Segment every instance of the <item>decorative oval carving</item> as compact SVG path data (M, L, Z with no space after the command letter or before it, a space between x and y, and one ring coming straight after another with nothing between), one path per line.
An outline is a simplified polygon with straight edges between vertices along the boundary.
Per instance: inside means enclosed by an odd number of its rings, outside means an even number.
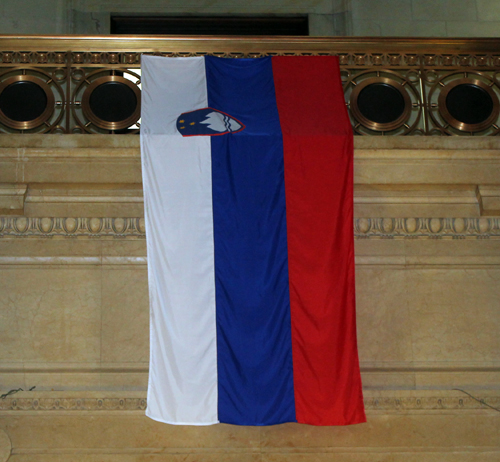
M123 218L115 218L113 222L113 227L114 231L118 233L122 233L125 229L126 228L125 221Z
M384 232L389 233L393 231L394 227L394 220L391 218L384 218L382 221L382 228Z
M454 231L458 233L463 233L465 230L466 232L466 223L464 219L460 218L456 218L453 222L453 227Z
M20 217L15 220L14 225L15 228L17 232L24 233L28 228L28 219L25 217Z
M42 218L40 222L40 226L41 230L45 233L49 233L53 228L53 220L54 219L45 217L46 218Z
M77 225L77 220L74 218L66 218L66 219L64 222L64 228L68 233L72 233L76 231Z
M443 224L443 223L442 219L438 218L432 218L429 223L429 228L432 233L438 233L442 230Z
M408 233L415 233L418 229L419 225L418 221L414 218L409 218L405 220L405 228Z
M481 234L483 234L487 233L490 229L490 221L486 218L480 218L478 221L478 229Z
M98 218L91 218L89 221L88 225L89 229L92 233L97 233L101 230L102 224L102 220Z
M365 218L360 218L358 221L358 228L360 232L365 234L365 233L369 232L371 225L371 223L369 219Z
M145 220L144 218L140 218L139 221L139 230L141 233L145 233Z

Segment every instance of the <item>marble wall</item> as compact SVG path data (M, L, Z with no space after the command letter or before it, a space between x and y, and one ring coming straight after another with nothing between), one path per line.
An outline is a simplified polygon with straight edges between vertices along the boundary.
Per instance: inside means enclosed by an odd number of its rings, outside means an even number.
M367 36L405 36L448 37L497 37L500 24L500 5L497 0L387 0L380 2L369 0L303 0L299 2L292 0L262 0L249 2L241 0L224 1L220 0L148 0L140 3L130 0L21 0L0 2L0 26L3 34L73 34L96 35L109 34L111 14L188 15L260 15L264 14L279 15L306 15L309 19L310 34L314 36L335 36L344 35Z
M222 425L207 427L177 427L154 422L144 416L148 367L148 304L146 258L138 137L86 135L5 135L0 138L0 382L0 395L23 388L0 399L0 462L138 461L297 461L391 461L497 461L500 457L500 413L487 405L500 408L500 141L494 138L356 137L355 142L355 192L356 278L359 350L368 423L349 427L316 427L294 424L257 428Z
M497 37L500 24L500 4L495 0L386 0L382 2L375 2L371 0L351 0L352 35L359 36L452 37Z

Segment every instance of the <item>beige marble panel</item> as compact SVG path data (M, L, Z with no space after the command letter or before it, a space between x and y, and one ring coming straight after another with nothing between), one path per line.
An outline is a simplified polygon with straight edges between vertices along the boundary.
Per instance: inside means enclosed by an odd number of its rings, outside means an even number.
M471 240L457 239L448 240L440 239L435 239L413 240L409 239L404 241L405 250L406 256L468 256L491 257L500 255L500 240L478 239L469 239Z
M59 203L27 202L25 206L24 215L28 217L139 217L144 216L144 210L143 203L131 202L121 202L117 203L105 202L106 203L86 201L88 202L75 202L71 203L63 202Z
M100 374L96 373L80 373L62 372L60 375L60 390L92 390L101 389L101 379Z
M481 216L478 204L451 204L447 203L437 204L418 204L406 202L403 197L399 204L384 204L372 202L370 203L355 203L354 208L354 217L389 217L393 218L404 217L426 217L430 218L435 217L455 217L459 216L476 217Z
M27 185L18 183L17 184L11 183L0 183L0 214L4 215L17 214L23 214L24 197L27 189Z
M149 304L147 274L147 268L144 266L131 269L121 269L113 270L104 268L102 274L102 349L101 358L103 362L143 362L149 359Z
M42 159L38 158L28 161L11 161L4 159L0 151L0 182L29 183L38 183L59 182L68 183L72 182L107 183L114 181L124 183L140 183L142 179L139 158L135 160L126 160L122 159L114 161L110 160L114 153L110 153L107 161L96 161L92 159L71 159L71 157L64 159L50 158Z
M22 372L11 373L3 371L0 371L0 395L9 390L21 388L25 390L30 387L26 387L25 378L25 374Z
M124 412L114 416L108 415L52 415L0 416L0 428L8 427L8 433L14 448L38 449L77 448L179 448L183 454L186 448L199 449L227 448L229 452L233 449L240 448L250 449L260 447L260 428L228 425L222 424L210 426L179 426L160 423L146 417L128 414Z
M141 453L137 454L122 453L108 454L83 454L77 451L73 454L17 454L12 456L8 462L261 462L261 454L254 454L240 451L233 453L227 450L221 449L220 451L207 453L195 454L184 453L180 454L145 454Z
M25 386L24 390L29 390L30 388L35 387L35 391L37 390L42 391L47 390L62 390L61 377L62 374L57 370L56 370L42 372L28 372L24 374Z
M94 361L100 357L100 335L101 319L100 308L101 276L99 268L35 269L22 268L10 269L3 267L0 271L0 293L5 294L0 300L0 356L3 361L48 361L52 362L65 361Z
M9 462L139 462L239 462L328 462L429 462L499 462L500 452L481 452L477 454L473 452L454 452L450 453L433 451L414 454L407 452L398 453L382 452L372 453L368 452L360 453L336 452L335 454L327 453L290 454L286 453L276 454L254 454L240 453L232 454L225 452L210 454L118 454L92 455L80 453L76 455L66 454L16 454L10 457Z
M414 371L410 370L404 372L382 371L377 372L376 370L364 371L363 368L363 364L361 364L361 376L364 391L392 388L405 389L413 389L416 385L416 375Z
M354 168L354 180L356 184L406 184L410 175L413 183L450 184L461 184L496 183L500 175L500 162L460 159L449 162L453 154L449 153L450 158L434 159L419 158L417 154L414 159L390 159L384 160L379 158L371 159L355 157Z
M72 178L78 180L78 182L92 182L94 176L91 167L91 162L87 161L77 162L72 162L68 159L35 159L28 161L23 159L17 160L0 158L0 180L14 182L35 182L39 183L48 182L70 182Z
M428 150L444 149L455 150L457 153L469 150L473 151L480 150L497 150L500 146L500 140L493 137L441 137L431 136L415 137L393 136L354 136L354 145L355 149L367 149L380 150L386 152L396 149L419 150L423 150L424 156ZM15 139L6 139L4 143L10 143L15 145ZM128 143L138 143L137 140L130 140L129 138ZM58 143L58 140L53 140L52 143ZM115 140L110 140L109 143L115 143ZM69 143L72 141L68 140L65 142ZM37 138L43 138L43 136ZM49 146L50 144L46 141Z
M497 447L500 436L500 416L494 411L487 411L480 415L452 413L446 415L431 412L386 414L374 412L369 414L367 423L344 427L328 427L320 428L297 424L286 424L262 428L262 447L267 448L287 448L291 449L324 447L347 448L361 446L367 448L376 448L391 447L391 451L406 447L430 448L437 447L442 448Z
M129 153L130 149L139 149L140 141L138 136L109 135L105 136L99 135L82 135L76 134L62 136L49 134L37 135L32 134L28 137L24 135L14 134L4 134L0 139L0 149L4 149L8 152L13 150L12 157L17 159L19 150L33 148L38 152L43 149L52 151L57 150L65 150L68 157L74 156L75 148L100 148L110 150L110 155L116 158L133 156ZM423 150L436 149L473 150L484 149L498 149L500 145L500 140L494 137L465 137L461 138L455 137L398 137L363 136L354 138L354 146L358 149L381 149L385 150L396 149L419 149ZM111 153L112 148L116 150Z
M405 141L393 136L391 141L376 140L383 137L355 137L355 183L360 184L406 184L409 177L414 184L497 184L500 176L500 162L497 155L498 140L459 140L463 143L437 136L432 140L425 139L430 137L416 137ZM11 183L55 182L76 183L108 183L112 182L141 183L139 144L138 137L134 137L106 136L99 139L86 141L71 135L64 136L63 142L48 135L37 147L32 144L38 140L26 142L15 136L5 135L10 139L0 140L0 182Z
M131 147L139 147L139 137L115 136L90 135L74 134L63 136L55 134L41 134L43 135L32 134L28 137L16 134L6 134L0 141L0 146L4 148L13 148L17 149L28 148L51 148L67 149L80 148L95 148L103 147L121 149Z
M25 215L36 217L116 217L133 217L144 216L142 184L85 184L45 183L47 184L30 184L25 202Z
M354 194L354 214L358 217L454 217L459 216L480 217L480 210L475 185L423 185L419 184L393 185L361 185L355 185Z
M93 371L85 367L79 371L62 363L46 363L47 368L43 371L34 371L27 366L27 372L13 372L0 370L0 392L21 388L27 390L35 386L35 392L54 391L85 391L85 392L102 390L121 391L141 391L145 394L147 389L148 377L148 369L147 365L136 370L122 369L115 367L104 369L97 367ZM15 368L22 371L23 367Z
M408 308L406 274L405 270L383 269L371 269L358 266L356 274L357 323L358 329L358 348L360 361L409 361L413 360L411 338L411 323Z
M138 390L143 391L147 390L148 382L148 372L133 372L127 371L122 373L104 372L100 373L100 390L110 390L114 391L119 390L130 391L134 391Z
M498 309L500 297L500 269L423 269L408 271L408 296L411 318L414 360L419 361L497 361L500 356L500 313Z
M483 450L475 452L469 451L460 452L455 450L451 453L433 451L433 452L416 453L394 454L394 462L497 462L500 458L500 451L489 450L481 451Z
M338 462L483 462L497 462L500 456L500 452L482 452L478 453L467 451L439 452L439 449L416 453L412 453L412 447L403 452L373 452L358 450L349 452L347 447L344 452L326 453L317 452L302 454L264 454L261 462L329 462L333 461Z
M130 256L138 256L145 257L147 253L146 250L146 239L132 240L123 240L101 241L102 251L102 256L119 256L123 255Z
M478 366L478 370L462 371L456 371L451 364L449 370L446 369L432 372L428 371L417 371L414 373L415 377L415 384L417 388L438 388L442 389L459 388L471 392L479 388L489 387L494 389L500 388L500 368L497 367L496 370L482 371Z
M479 186L479 191L482 202L483 210L484 215L492 216L496 216L500 215L500 186L498 185Z
M349 453L348 448L343 452L321 452L320 450L303 454L277 453L263 454L262 458L262 462L313 462L311 461L324 462L393 462L394 460L391 454L386 452L380 453L353 451L355 453Z
M355 249L355 255L358 256L393 256L391 255L400 256L405 255L406 251L406 243L404 240L386 239L357 239L354 241Z
M95 176L95 182L107 183L113 181L123 183L142 183L142 178L140 158L137 154L135 159L128 160L120 162L118 169L116 163L117 162L109 161L100 163L98 168L91 169L91 173Z
M35 386L37 391L79 390L83 391L92 390L101 390L101 376L99 372L75 372L67 369L65 363L60 364L50 364L51 368L49 368L44 372L36 372L29 370L24 374L25 380L25 390Z
M27 256L101 256L101 249L103 242L95 240L85 239L63 239L51 237L47 238L39 238L19 239L13 238L0 240L0 256L18 256L22 257ZM120 245L118 240L115 245Z

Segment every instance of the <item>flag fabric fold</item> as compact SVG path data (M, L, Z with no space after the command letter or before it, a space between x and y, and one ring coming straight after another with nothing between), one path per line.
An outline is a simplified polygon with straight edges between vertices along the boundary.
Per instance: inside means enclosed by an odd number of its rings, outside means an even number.
M365 421L356 342L352 213L352 172L353 160L352 133L344 103L337 57L280 57L249 59L228 59L211 57L169 58L142 56L143 85L141 138L151 318L150 333L150 367L147 415L155 420L175 424L207 425L219 422L243 425L268 425L286 422L298 422L316 425L346 425Z

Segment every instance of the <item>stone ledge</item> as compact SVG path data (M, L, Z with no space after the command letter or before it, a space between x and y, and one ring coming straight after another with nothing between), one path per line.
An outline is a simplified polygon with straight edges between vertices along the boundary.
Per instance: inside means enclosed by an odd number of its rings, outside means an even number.
M355 256L355 266L367 266L416 267L420 268L427 267L458 267L463 269L500 267L500 256L403 256L389 256L380 255L376 256ZM124 256L92 256L88 257L74 256L0 256L0 266L33 266L37 267L60 266L147 266L147 256Z
M376 137L371 136L354 138L354 184L439 184L449 184L496 185L500 176L500 140L493 137ZM139 137L118 135L3 135L0 139L0 182L29 184L36 183L138 183L142 182L140 160Z
M500 150L500 139L496 137L467 137L399 136L354 136L354 149L420 149L424 150L435 149L474 150ZM3 134L0 138L0 148L61 148L65 149L82 148L100 148L104 147L122 149L127 148L140 149L140 137L136 135L83 135L79 134L55 135L47 134L41 135L31 134L27 135L13 134Z

